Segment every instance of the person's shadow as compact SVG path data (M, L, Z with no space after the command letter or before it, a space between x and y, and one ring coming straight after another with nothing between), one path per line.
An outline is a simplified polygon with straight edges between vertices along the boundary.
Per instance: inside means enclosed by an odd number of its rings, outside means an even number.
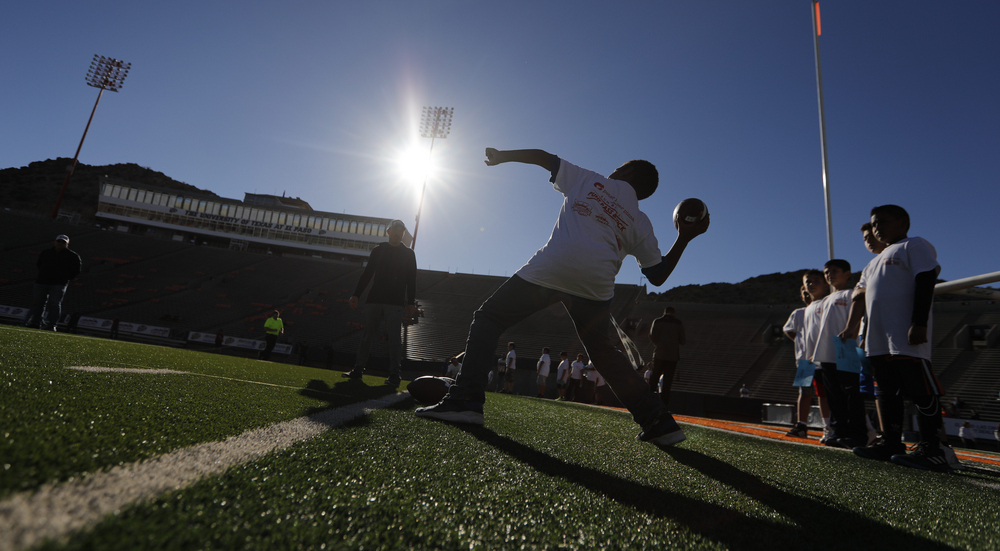
M765 549L769 551L812 547L818 549L862 549L872 546L874 541L892 541L894 546L901 549L948 549L945 545L872 520L862 515L823 502L821 497L811 498L791 494L729 464L697 451L675 447L665 448L664 452L681 464L690 467L773 510L792 522L777 522L659 488L643 484L588 467L566 462L483 427L456 425L460 429L516 459L547 475L564 479L648 515L676 522L688 530L731 549Z
M303 396L323 402L323 404L310 408L303 413L309 415L333 408L384 397L388 394L394 394L397 389L384 385L370 386L359 380L353 379L343 379L330 386L326 381L318 379L311 379L298 393Z

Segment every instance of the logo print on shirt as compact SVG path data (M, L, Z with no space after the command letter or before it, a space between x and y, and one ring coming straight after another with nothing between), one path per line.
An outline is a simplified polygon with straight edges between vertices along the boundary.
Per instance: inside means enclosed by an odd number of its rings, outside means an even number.
M616 203L610 202L604 197L596 192L592 191L588 193L587 198L597 201L608 217L614 220L619 231L623 231L628 227L628 223L623 220L619 214L619 205ZM631 216L626 213L625 214L631 218Z
M590 216L592 213L591 207L586 203L582 201L576 201L572 208L577 214L584 216Z

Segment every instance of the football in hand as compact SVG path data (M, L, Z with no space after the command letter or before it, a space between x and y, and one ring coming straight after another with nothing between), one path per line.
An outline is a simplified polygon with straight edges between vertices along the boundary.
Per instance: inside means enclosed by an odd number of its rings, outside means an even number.
M451 386L455 382L454 379L448 377L422 376L415 379L407 385L407 389L411 396L418 402L422 404L429 405L436 404L444 398Z
M676 206L673 212L673 220L675 228L679 228L681 224L694 224L704 219L708 214L708 209L704 202L696 198L690 198L682 201Z

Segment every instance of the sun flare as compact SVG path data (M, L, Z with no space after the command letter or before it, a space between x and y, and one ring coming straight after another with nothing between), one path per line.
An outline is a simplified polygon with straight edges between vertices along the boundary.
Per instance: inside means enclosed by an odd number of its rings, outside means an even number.
M433 166L427 150L426 149L414 146L402 152L399 156L396 161L398 173L403 180L411 184L420 185L424 182L426 176L428 178L433 171Z

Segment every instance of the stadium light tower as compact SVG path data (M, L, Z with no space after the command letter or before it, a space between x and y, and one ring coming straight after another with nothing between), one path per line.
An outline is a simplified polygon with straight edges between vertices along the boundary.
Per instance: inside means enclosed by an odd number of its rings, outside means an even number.
M51 217L55 219L58 214L60 205L69 181L77 163L79 153L81 149L98 104L104 91L109 90L115 92L119 91L130 68L131 64L121 60L100 56L95 54L87 74L86 81L88 85L100 89L98 96L76 152L56 201Z
M446 139L450 131L454 107L424 107L421 122L421 137L431 138L430 150L428 157L429 161L432 153L435 139ZM427 170L425 170L424 177L411 244L411 249L415 248L427 180Z

